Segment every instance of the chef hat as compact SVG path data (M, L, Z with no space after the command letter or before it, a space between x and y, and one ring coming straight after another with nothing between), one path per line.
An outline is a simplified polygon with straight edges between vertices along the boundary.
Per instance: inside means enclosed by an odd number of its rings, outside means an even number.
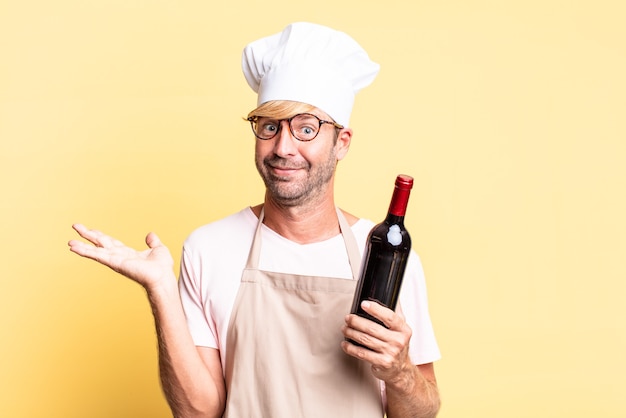
M242 67L246 79L251 88L258 93L257 105L274 100L285 100L303 102L314 106L322 110L343 126L348 126L355 95L358 91L367 86L373 81L379 70L379 65L370 60L366 52L356 41L346 34L320 25L302 22L290 24L280 33L257 40L246 46L243 52Z

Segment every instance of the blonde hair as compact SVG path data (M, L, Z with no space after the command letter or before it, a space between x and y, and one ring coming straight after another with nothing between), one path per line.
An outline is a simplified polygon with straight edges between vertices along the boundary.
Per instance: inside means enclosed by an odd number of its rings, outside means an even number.
M311 113L317 108L312 105L300 102L280 100L270 101L262 104L248 114L248 117L266 117L274 119L287 119L295 115L302 113Z

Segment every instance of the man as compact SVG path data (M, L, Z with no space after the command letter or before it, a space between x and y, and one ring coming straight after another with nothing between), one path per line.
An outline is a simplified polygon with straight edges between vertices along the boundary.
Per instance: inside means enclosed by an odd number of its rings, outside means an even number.
M153 232L145 238L149 249L138 252L102 233L75 224L76 231L93 245L74 240L69 242L72 252L101 262L145 287L154 313L158 336L161 382L175 417L383 417L435 417L440 404L432 361L440 357L427 312L424 281L418 256L411 254L399 302L405 315L375 303L364 303L363 309L386 326L349 314L365 239L374 224L335 208L333 188L336 165L348 152L353 132L348 126L355 93L372 82L379 69L360 46L346 34L317 25L296 22L278 34L250 43L243 52L243 71L250 86L258 93L258 106L248 117L256 138L255 163L266 186L265 202L195 230L185 242L178 287L172 268L173 261L169 252ZM365 347L350 344L346 339L357 341Z

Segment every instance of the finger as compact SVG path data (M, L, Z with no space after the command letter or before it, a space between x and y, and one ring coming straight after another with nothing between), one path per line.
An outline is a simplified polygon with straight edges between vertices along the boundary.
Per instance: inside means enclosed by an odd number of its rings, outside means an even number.
M379 352L382 348L384 346L384 342L380 340L377 336L373 326L369 328L361 330L348 325L343 327L342 331L345 337L352 342L356 342L356 343L369 349L369 350ZM367 320L368 323L378 326L379 325Z
M378 303L374 302L366 301L361 302L361 306L364 311L380 321L389 329L394 330L401 330L404 325L404 320L401 316L397 314L392 310Z
M100 245L104 234L100 231L89 229L85 226L81 224L75 224L71 226L81 237L87 240L95 245Z
M72 228L82 237L87 239L89 239L85 237L89 235L89 230L82 224L76 223L72 225Z
M87 240L96 246L100 247L107 248L115 246L123 246L124 244L120 241L110 236L109 236L98 230L93 229L89 229L81 224L74 224L72 227L81 237Z
M163 245L159 238L154 232L150 232L146 237L145 241L149 248L155 248Z
M85 243L81 241L75 240L71 240L68 244L71 251L83 257L91 259L102 262L103 258L102 249Z
M351 343L347 341L342 341L341 346L344 352L349 355L368 362L372 363L376 358L377 354L373 351L367 348L358 346Z

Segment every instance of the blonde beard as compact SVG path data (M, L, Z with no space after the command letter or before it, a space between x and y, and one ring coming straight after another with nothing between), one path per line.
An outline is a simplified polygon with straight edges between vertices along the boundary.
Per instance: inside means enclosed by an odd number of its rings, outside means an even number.
M301 206L311 202L324 195L329 185L333 180L337 165L337 161L334 151L331 151L328 159L321 165L313 169L309 165L306 170L307 175L305 179L292 181L286 180L282 180L274 176L269 172L268 165L273 159L266 159L260 163L257 157L256 162L257 169L265 184L267 192L267 196L278 204L284 206ZM275 158L274 161L280 160Z

